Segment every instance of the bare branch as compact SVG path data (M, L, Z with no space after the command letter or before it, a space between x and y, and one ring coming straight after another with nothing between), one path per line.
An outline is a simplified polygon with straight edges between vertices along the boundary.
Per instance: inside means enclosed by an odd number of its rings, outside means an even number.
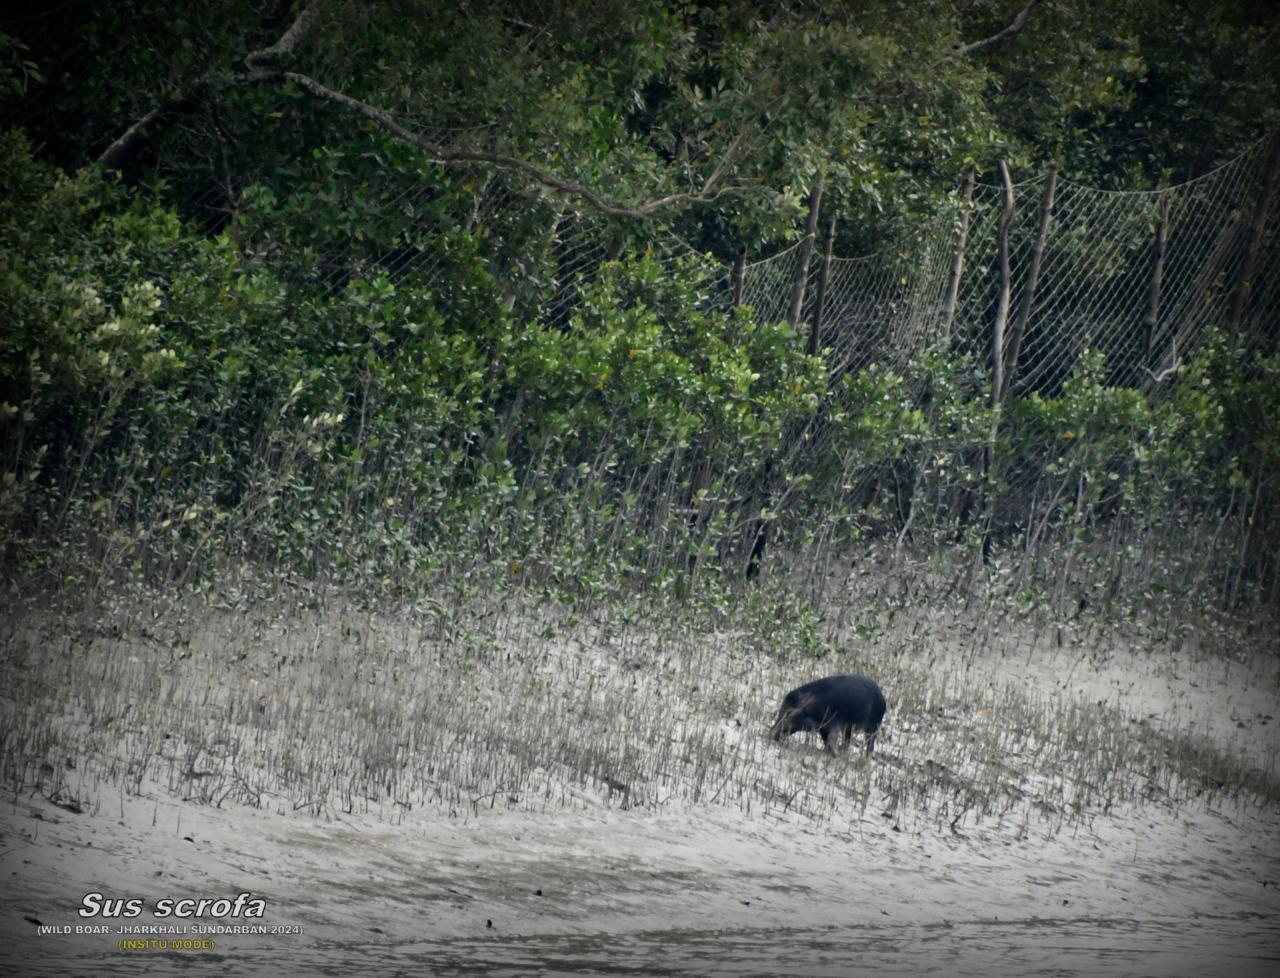
M1143 368L1151 379L1151 386L1165 382L1177 374L1182 365L1182 360L1177 350L1177 336L1171 336L1169 351L1159 365L1157 370L1153 372L1144 363Z
M750 123L741 130L731 143L704 184L700 194L705 195L711 192L714 186L722 177L729 166L736 162L740 149L754 123Z
M963 57L991 47L1005 39L1018 33L1024 26L1032 10L1039 4L1040 0L1028 0L1026 6L1019 12L1011 23L995 34L989 37L963 45L959 45L951 51L950 57Z

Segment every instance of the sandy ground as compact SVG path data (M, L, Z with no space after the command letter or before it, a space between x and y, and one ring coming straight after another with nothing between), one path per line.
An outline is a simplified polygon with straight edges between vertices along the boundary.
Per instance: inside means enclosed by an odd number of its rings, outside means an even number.
M1087 817L1054 834L1036 823L964 822L956 832L927 819L905 832L874 795L865 809L847 801L820 824L802 815L748 814L733 806L674 804L655 810L622 810L579 790L574 808L541 813L481 809L453 817L422 809L388 820L185 803L146 783L138 796L105 787L90 810L70 811L37 796L9 796L0 807L0 879L4 879L2 974L40 975L795 975L1272 975L1280 973L1280 810L1219 797L1175 806L1166 800ZM1140 654L1086 660L1067 652L1028 659L997 655L969 665L971 685L1031 684L1044 699L1116 703L1154 724L1206 733L1219 746L1274 771L1280 744L1274 661L1248 664L1207 657L1174 662ZM162 899L233 899L243 892L263 901L263 916L158 917ZM139 901L135 917L80 916L85 896ZM891 717L873 764L891 764L911 743ZM798 741L779 749L778 763L857 764L862 759L803 756L815 746Z
M1202 734L1222 749L1266 770L1280 770L1280 646L1271 655L1189 654L1176 655L1130 649L1118 654L1090 655L1074 649L1040 649L1031 654L1017 652L969 658L970 669L989 682L1012 684L1031 690L1053 703L1073 699L1116 706L1133 717L1171 730Z
M166 799L115 798L95 813L72 814L42 802L8 802L4 819L4 954L10 974L495 974L810 975L902 974L1272 975L1280 961L1280 826L1247 812L1146 810L1108 819L1072 836L1016 841L996 835L907 835L873 815L857 825L812 830L798 821L753 821L724 808L648 815L611 810L540 817L505 813L455 820L424 817L396 827L360 819L320 822L247 810L202 809ZM157 918L152 911L162 897L233 897L243 891L266 902L264 917L196 921ZM144 901L138 918L91 921L107 933L42 933L36 924L86 927L76 912L85 893ZM129 940L210 940L206 949L120 949ZM232 924L268 925L285 933L245 935L215 931ZM148 934L144 925L174 927L178 934Z

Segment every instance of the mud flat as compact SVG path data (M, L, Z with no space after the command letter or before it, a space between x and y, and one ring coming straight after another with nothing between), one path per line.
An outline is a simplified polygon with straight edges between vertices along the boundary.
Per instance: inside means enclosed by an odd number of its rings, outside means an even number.
M1280 809L1273 795L1277 749L1275 662L1195 658L1172 664L1143 651L1098 657L966 653L940 643L927 663L873 648L891 705L875 755L825 756L812 734L778 747L766 738L777 695L808 671L844 665L750 660L586 631L550 636L541 644L500 636L458 676L409 623L385 624L344 674L335 668L352 643L311 640L295 665L252 672L211 627L180 660L127 636L97 642L90 657L43 642L45 679L8 696L8 773L28 772L0 807L0 871L5 882L2 971L30 975L302 974L565 975L1274 975L1280 965ZM108 690L152 668L151 712L94 739L103 717L124 712ZM396 744L370 744L356 735L379 711ZM293 656L292 638L265 634L257 656ZM179 900L210 901L196 917L173 912ZM32 671L36 647L10 649ZM402 657L421 668L395 674Z
M787 820L754 820L722 809L654 814L608 810L539 816L504 813L455 820L427 818L393 827L358 817L320 821L238 809L223 811L162 799L129 798L91 813L71 814L43 802L7 802L4 814L5 958L23 974L323 974L328 973L750 975L955 974L1272 975L1280 955L1280 832L1275 819L1213 810L1119 814L1068 836L1016 841L993 834L900 833L874 816L857 825L816 829ZM266 902L262 919L203 919L215 947L201 950L119 950L121 938L175 923L155 916L153 906L162 897L233 897L245 891ZM40 934L28 915L47 925L79 926L83 895L96 892L115 898L142 898L146 906L138 919L112 920L105 934ZM280 928L276 934L218 933L237 924Z

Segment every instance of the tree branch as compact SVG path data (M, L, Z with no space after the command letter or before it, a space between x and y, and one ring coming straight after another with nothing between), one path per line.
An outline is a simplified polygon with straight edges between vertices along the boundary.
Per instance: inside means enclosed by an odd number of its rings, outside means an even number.
M184 90L168 101L152 109L134 123L100 155L99 162L108 168L122 169L138 154L148 133L162 121L173 115L189 111L212 89L223 87L243 80L243 76L208 73L199 77ZM309 4L301 11L287 30L276 42L268 47L251 52L245 59L246 66L254 68L292 53L318 19L317 4Z
M541 185L581 200L604 215L643 220L660 210L671 206L711 203L727 193L744 191L744 187L717 187L736 159L751 126L746 127L733 140L698 192L676 193L630 205L612 201L579 182L556 175L524 159L496 152L444 147L405 127L385 110L331 88L301 72L268 70L268 64L294 52L318 20L318 2L304 7L287 30L273 45L249 53L243 60L249 71L229 75L211 73L200 77L181 94L144 115L109 146L99 157L100 164L120 170L138 153L147 134L171 114L189 110L211 90L239 84L278 84L289 81L314 97L367 118L401 142L416 146L441 163L486 163L523 173Z
M956 46L950 53L950 57L963 57L986 49L995 45L1003 40L1016 34L1023 28L1032 10L1039 4L1040 0L1028 0L1026 6L1019 12L1011 23L995 34L983 39L966 44Z
M188 90L150 111L127 129L96 158L98 162L114 170L123 170L142 149L142 143L146 141L147 133L163 120L192 110L207 90L228 80L212 76L198 77Z
M282 36L272 46L252 52L244 59L247 66L253 69L292 53L318 20L318 4L314 3L306 5Z
M440 163L486 163L523 173L540 184L584 201L597 211L609 216L643 220L660 210L671 206L710 203L727 193L746 189L741 187L716 188L738 150L746 134L745 130L736 138L698 192L670 194L633 205L622 204L610 200L581 183L559 176L523 159L492 151L446 148L408 129L383 109L330 88L303 73L286 72L257 72L244 77L245 82L264 83L292 82L313 96L368 118L398 140L416 146Z

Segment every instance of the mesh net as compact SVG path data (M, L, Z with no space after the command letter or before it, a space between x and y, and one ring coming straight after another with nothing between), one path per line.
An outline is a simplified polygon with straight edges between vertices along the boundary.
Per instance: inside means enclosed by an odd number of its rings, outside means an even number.
M1038 243L1048 179L1044 174L1014 185L1008 241L1010 291L1005 336L1006 398L1055 397L1088 351L1103 358L1106 385L1140 390L1152 401L1168 396L1184 364L1212 326L1222 328L1249 347L1275 350L1278 289L1274 220L1265 229L1237 323L1231 319L1263 196L1269 156L1265 140L1221 167L1191 182L1155 192L1104 192L1057 179L1045 238ZM915 519L913 499L926 490L949 502L953 527L975 506L973 471L981 465L981 444L972 440L947 446L951 467L925 453L869 458L857 447L839 444L827 419L847 395L847 386L836 382L813 418L787 433L779 455L764 466L709 472L694 454L669 445L648 470L628 473L623 491L628 504L613 514L657 535L643 560L649 571L708 545L728 562L745 561L766 531L788 543L795 566L825 567L851 525L887 527L900 543ZM828 256L819 241L806 270L800 332L818 327L825 362L834 382L870 369L898 371L919 398L930 382L914 360L926 347L973 364L968 395L979 401L990 395L994 327L1002 281L996 246L1005 193L999 185L976 183L969 204L958 203L917 235L913 246L857 257ZM731 266L698 253L666 227L624 226L500 174L487 180L473 197L467 228L484 228L503 301L522 321L568 329L584 288L608 261L643 251L677 275L701 275L704 306L726 311L734 304ZM741 300L761 322L787 318L803 260L802 242L743 267ZM1011 526L1035 524L1056 448L1046 445L1043 457L1009 460L1001 470L1003 496L988 503ZM430 228L408 225L404 234L419 243L370 257L367 265L393 277L428 281L442 273L449 256L431 243ZM526 474L527 481L582 488L603 471L575 460L580 476ZM411 208L428 190L410 188L384 197L390 205ZM1038 244L1042 251L1033 296L1027 294ZM549 510L537 516L553 524L564 515ZM808 490L796 489L795 474L806 473Z
M555 457L547 445L530 446L519 488L546 487L536 510L509 514L512 525L535 526L545 518L549 535L583 536L595 480L613 481L612 525L592 529L600 539L613 539L620 524L644 528L656 542L642 556L648 570L712 551L730 564L747 559L767 526L774 539L786 539L796 562L816 566L873 523L901 540L916 518L912 501L927 487L959 523L974 506L973 477L981 445L971 433L945 449L947 465L921 451L871 457L858 446L841 443L831 417L850 395L847 380L872 369L898 373L921 404L931 381L917 357L928 348L971 366L966 395L981 402L992 386L992 350L1002 278L996 252L1005 188L981 181L904 244L860 257L829 255L820 240L805 268L798 332L815 330L832 383L815 414L785 432L777 455L760 464L725 464L717 471L685 445L643 446L644 464L622 473L610 469L608 445ZM1089 351L1102 357L1107 385L1138 390L1154 401L1166 397L1212 326L1254 349L1273 352L1280 337L1280 259L1274 219L1258 221L1273 156L1265 139L1214 171L1188 183L1154 192L1104 192L1061 179L1055 184L1047 235L1039 241L1042 205L1051 182L1043 174L1013 185L1008 237L1009 290L1005 356L1007 397L1055 396ZM700 307L726 312L735 304L732 265L696 251L676 233L684 214L637 225L613 220L512 173L478 167L447 172L427 160L416 166L371 168L335 192L336 222L354 233L321 235L313 265L288 267L334 297L355 281L378 276L447 293L472 290L450 313L461 330L489 304L530 329L572 330L585 290L610 262L644 254L693 285ZM801 242L744 265L740 301L763 323L788 318L804 260ZM212 231L243 218L254 178L249 165L237 190L219 183L198 167L175 171L173 187L182 210ZM1007 496L991 504L1014 525L1032 523L1046 461L1004 467ZM287 200L267 215L256 259L287 265L278 242L291 240ZM555 511L573 489L585 503L569 520ZM519 399L500 419L507 432L518 427ZM481 287L474 277L478 265L492 277ZM1036 254L1040 271L1029 295ZM10 118L21 121L21 101Z
M1263 142L1220 168L1191 182L1157 192L1112 192L1058 180L1047 240L1013 386L1016 393L1053 388L1071 370L1080 351L1088 347L1106 353L1112 385L1143 386L1182 360L1196 345L1206 327L1235 325L1251 344L1274 344L1277 296L1275 248L1261 249L1243 321L1229 324L1230 300L1244 270L1251 221L1259 202L1268 155ZM871 363L903 363L926 344L943 338L945 298L960 241L951 219L927 232L910 260L895 252L830 262L822 321L823 344L831 348L833 371L856 370ZM1000 282L995 257L1003 190L996 185L976 185L950 342L981 357L988 356ZM1009 238L1013 311L1020 306L1036 240L1045 178L1039 177L1014 186L1014 215ZM748 266L744 299L765 319L785 316L798 259L798 246ZM1146 324L1151 308L1152 279L1162 222L1164 241L1158 311L1148 338ZM809 268L806 315L812 315L822 261L816 257Z

